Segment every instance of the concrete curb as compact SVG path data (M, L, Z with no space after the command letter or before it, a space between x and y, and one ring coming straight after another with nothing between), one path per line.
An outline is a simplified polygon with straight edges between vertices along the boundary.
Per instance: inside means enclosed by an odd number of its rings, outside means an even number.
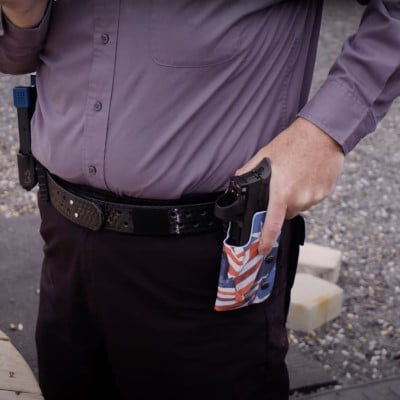
M305 332L310 332L337 317L341 312L343 300L343 290L333 283L324 280L309 274L299 273L296 276L293 288L291 294L291 301L287 323L288 328Z
M0 330L0 400L10 400L14 399L23 400L45 400L41 395L41 391L32 371L21 355L15 348L7 336Z

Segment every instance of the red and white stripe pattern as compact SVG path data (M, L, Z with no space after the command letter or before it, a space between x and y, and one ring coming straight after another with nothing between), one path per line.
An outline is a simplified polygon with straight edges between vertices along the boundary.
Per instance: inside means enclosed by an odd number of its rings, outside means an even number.
M265 264L265 256L258 253L258 247L260 240L262 228L266 211L256 213L253 217L252 231L248 242L243 246L234 246L227 243L229 240L229 229L223 245L223 251L221 259L220 274L219 283L215 308L218 312L242 307L249 304L261 302L267 297L265 291L262 297L257 296L260 292L260 285L265 282L272 267ZM275 243L273 251L279 244Z

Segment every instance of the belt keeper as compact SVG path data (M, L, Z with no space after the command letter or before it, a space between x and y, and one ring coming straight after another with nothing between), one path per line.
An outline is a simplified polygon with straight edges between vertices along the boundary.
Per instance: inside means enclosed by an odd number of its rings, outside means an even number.
M46 172L43 166L37 161L36 162L36 169L38 181L39 190L38 193L38 197L42 200L48 202L50 201L48 186L47 181Z

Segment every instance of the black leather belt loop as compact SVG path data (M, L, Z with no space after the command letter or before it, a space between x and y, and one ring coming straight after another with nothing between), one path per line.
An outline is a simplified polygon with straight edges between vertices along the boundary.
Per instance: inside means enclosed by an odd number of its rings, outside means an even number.
M131 198L121 197L122 201L120 202L106 200L99 195L92 196L86 191L79 191L80 185L74 185L70 183L63 185L62 180L46 171L45 175L50 202L65 218L83 227L96 231L101 229L139 235L179 235L198 232L214 231L227 228L223 222L215 217L213 213L215 200L222 192L210 193L207 201L200 202L193 197L187 204L182 204L182 198L175 202L171 200L146 200L138 198ZM97 188L93 193L100 192Z

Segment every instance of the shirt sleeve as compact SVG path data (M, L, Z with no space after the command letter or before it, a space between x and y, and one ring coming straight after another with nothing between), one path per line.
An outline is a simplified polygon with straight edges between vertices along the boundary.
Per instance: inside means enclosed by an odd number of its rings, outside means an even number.
M395 98L400 96L400 0L371 0L365 10L357 32L345 41L341 53L332 67L326 80L311 99L300 111L297 115L307 119L319 127L340 144L345 154L352 150L361 139L376 129L377 124L386 114Z
M50 0L45 13L39 25L33 28L19 28L10 21L0 7L0 72L8 74L23 74L33 72L37 69L40 61L40 52L44 44L46 38L49 22L51 10L52 0Z

